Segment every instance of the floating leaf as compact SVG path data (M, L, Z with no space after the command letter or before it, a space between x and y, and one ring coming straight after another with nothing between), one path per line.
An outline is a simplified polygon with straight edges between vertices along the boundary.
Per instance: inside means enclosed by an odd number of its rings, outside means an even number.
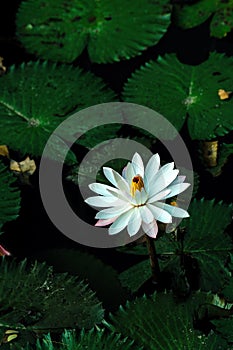
M12 329L17 325L31 326L34 329L60 329L72 327L83 328L92 328L94 324L101 322L103 315L103 310L100 303L92 291L85 283L72 276L65 274L54 274L52 268L36 262L30 265L25 260L19 264L14 261L10 262L3 260L0 266L1 275L0 292L0 299L1 325L12 325Z
M224 339L225 338L228 342L233 342L233 316L230 317L226 319L214 320L212 320L212 322L216 327L216 331L220 333Z
M125 302L127 294L121 287L117 277L117 272L112 267L105 264L93 255L79 250L69 249L52 249L44 251L40 251L38 254L37 259L41 260L54 267L55 272L67 272L73 275L77 275L83 280L87 281L92 290L95 290L98 299L102 301L104 306L111 309L117 307Z
M16 21L18 34L23 44L29 52L33 53L43 58L55 61L68 62L74 61L86 47L88 51L91 61L99 63L118 61L122 59L128 59L139 54L148 47L156 44L161 38L166 31L170 21L170 8L168 0L137 0L133 3L129 0L113 0L110 2L106 0L97 1L76 0L68 4L63 0L46 2L43 0L29 0L21 2L18 12Z
M176 232L170 233L165 233L155 241L156 249L159 259L159 264L162 271L172 273L174 282L176 281L176 289L182 287L178 284L183 284L182 275L184 267L180 266L181 259L185 260L188 257L197 261L198 267L198 283L200 288L206 291L211 290L215 292L219 291L229 279L230 273L227 267L225 266L228 255L233 246L230 237L223 233L227 225L231 222L232 212L232 205L228 206L222 203L214 203L214 201L202 200L198 201L194 199L189 208L190 218L186 219L180 224L181 230L185 229L182 242L176 236ZM150 277L150 269L147 259L120 273L120 279L125 287L126 285L133 292L137 291ZM146 255L146 247L140 246L133 248L135 254ZM130 254L130 248L126 247L120 250ZM193 272L189 271L190 267L185 267L193 279ZM187 278L184 274L183 279Z
M233 1L231 0L224 1L220 0L200 0L192 4L175 4L173 8L173 12L172 19L175 24L184 29L188 29L199 25L205 21L209 18L210 20L210 32L211 36L219 38L223 38L232 30L233 26Z
M190 4L175 4L173 8L172 19L173 22L178 26L184 29L189 29L191 28L199 25L208 19L216 9L216 3L219 1L207 0L198 0L197 2Z
M120 274L119 276L119 280L121 281L122 286L127 288L133 293L137 291L151 276L151 271L150 266L149 259L142 261L141 262L134 265Z
M145 297L139 298L134 301L128 303L125 309L121 308L115 315L110 315L111 323L105 323L109 328L116 332L120 332L124 335L128 335L134 339L138 345L144 345L147 350L165 350L169 349L176 350L185 349L189 350L198 349L210 349L215 350L220 349L224 342L215 335L212 334L207 337L195 331L193 327L193 315L194 311L198 306L197 300L193 299L191 303L177 303L173 298L171 294L158 294L149 299Z
M18 217L18 215L20 208L20 194L19 190L15 187L11 186L15 183L15 177L7 169L0 161L0 199L1 197L0 206L0 231L4 223L9 221L14 220Z
M130 350L128 349L137 350L141 350L144 348L134 346L134 341L124 338L120 334L112 333L108 333L101 329L91 329L90 331L86 331L83 329L79 336L75 331L65 330L62 335L61 340L57 341L53 341L51 335L49 334L43 337L43 339L37 341L36 346L32 348L29 344L23 347L15 345L15 350L69 350L82 350L86 349L91 350Z
M233 80L231 74L233 67L233 59L217 53L211 53L208 60L196 66L187 65L180 62L173 53L164 57L159 57L156 63L152 61L148 63L135 72L125 85L123 96L125 101L136 103L150 107L165 117L175 126L177 130L180 130L188 116L188 127L190 135L192 139L212 139L217 136L221 136L233 129L232 114L233 99L220 100L218 94L219 89L231 90L233 84Z
M89 72L85 73L81 69L63 65L59 66L45 62L44 63L39 62L30 62L17 67L14 66L10 68L7 74L0 78L0 118L2 125L0 132L0 139L12 149L21 151L24 154L28 153L36 156L40 156L50 135L54 130L64 119L69 114L98 103L111 101L114 97L113 92L107 89L101 79L96 77ZM54 143L54 155L62 151L64 141L57 134L57 142Z
M217 3L217 9L215 13L212 18L210 25L210 30L211 36L217 37L218 38L222 38L226 36L233 28L233 2L232 0L224 1L218 0Z
M225 266L228 253L232 248L232 243L230 237L223 233L225 228L231 222L232 212L232 206L228 206L220 202L215 204L214 200L210 201L204 200L194 200L189 207L190 218L183 222L182 225L186 226L187 233L184 234L183 253L197 260L199 268L199 282L202 289L207 291L208 290L217 291L229 277L229 271Z
M232 212L232 206L228 206L220 202L215 204L214 200L210 201L201 199L200 201L194 199L189 208L190 218L182 222L182 227L184 224L187 233L184 234L183 251L184 254L197 260L199 268L199 284L202 289L208 291L208 290L217 291L229 277L229 271L225 266L228 253L232 248L232 243L230 237L223 233L225 228L231 222ZM163 244L163 249L166 249L165 242ZM177 250L179 245L177 241Z

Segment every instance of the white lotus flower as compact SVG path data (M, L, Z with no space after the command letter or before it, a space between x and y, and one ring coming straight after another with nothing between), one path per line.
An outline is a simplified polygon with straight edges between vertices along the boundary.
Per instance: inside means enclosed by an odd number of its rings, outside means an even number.
M174 162L166 164L160 168L160 158L158 154L153 155L150 159L145 169L145 171L142 159L138 153L135 153L131 162L123 169L122 176L111 168L105 167L103 169L105 176L114 187L98 183L93 183L88 186L91 190L99 195L85 199L85 202L94 207L103 207L107 208L98 212L95 218L99 219L95 226L105 226L111 224L108 230L110 235L116 234L126 228L130 236L136 235L141 227L148 236L155 238L158 231L157 221L168 223L172 223L172 216L182 218L189 217L189 214L184 209L164 203L166 199L174 196L184 191L189 187L190 183L184 183L185 176L178 176L179 170L174 169Z

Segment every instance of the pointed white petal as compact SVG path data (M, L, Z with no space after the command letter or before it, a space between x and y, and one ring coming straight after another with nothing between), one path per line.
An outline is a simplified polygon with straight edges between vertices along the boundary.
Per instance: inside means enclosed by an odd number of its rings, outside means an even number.
M114 190L114 188L110 186L98 183L93 183L89 185L89 188L94 192L101 195L108 196L112 196L112 194L108 192L109 189Z
M128 182L129 186L131 186L131 183L134 176L136 175L132 165L131 163L128 163L125 170L126 181Z
M150 210L145 205L140 207L139 206L139 211L143 222L145 222L147 224L151 223L154 219L154 217Z
M101 210L101 211L96 214L95 218L98 219L107 219L118 216L131 209L132 207L131 205L127 204L127 205L119 207L115 207Z
M133 210L135 209L132 209L124 213L118 217L116 221L110 226L109 230L108 230L110 235L116 234L123 230L128 224L129 221L133 213Z
M135 198L134 196L137 205L141 205L142 203L142 198L141 191L137 190L135 192Z
M146 203L147 199L148 199L148 195L144 188L142 188L141 191L141 200L142 204Z
M117 184L113 171L114 170L108 167L103 167L103 171L105 176L109 181L110 182L116 187L117 187Z
M147 194L143 188L141 191L137 190L135 192L135 196L134 198L137 206L138 205L145 204L147 200L148 197Z
M139 176L144 177L144 167L143 162L141 156L137 153L135 153L132 159L132 162L131 163L135 173L134 177L136 175L141 175Z
M117 217L113 218L104 220L98 220L95 225L97 227L107 226L108 225L113 223L117 218Z
M154 220L149 224L145 224L147 223L142 222L142 226L143 230L148 236L152 238L156 238L158 231L158 226L156 220Z
M111 197L98 196L94 196L96 197L90 197L85 200L86 203L92 206L99 207L105 207L118 206L125 205L125 202L115 197L109 196Z
M154 187L151 186L150 191L150 196L152 196L160 192L164 189L177 177L179 170L174 170L162 172L163 171L159 172L162 168L158 171L157 175L158 175L154 182Z
M164 198L164 199L169 198L181 193L187 189L190 185L189 183L181 183L179 184L171 185L166 189L170 189L170 193L165 197Z
M112 189L108 189L109 194L115 197L116 198L120 199L126 202L127 204L127 202L131 202L131 195L124 192L124 193L120 190L119 189L111 188Z
M160 158L158 153L152 156L148 162L145 171L145 178L148 182L150 178L151 178L158 172L160 165Z
M151 195L152 193L155 194L161 191L163 189L158 189L155 193L155 187L157 182L160 177L161 176L165 177L164 176L167 172L171 172L173 170L174 166L174 162L166 164L163 166L154 174L152 174L152 172L150 177L147 176L146 178L145 185L147 193L148 193ZM158 188L157 186L156 189Z
M103 170L104 174L109 181L115 186L123 192L130 192L130 189L128 184L124 178L118 173L114 170L110 168L104 167Z
M125 166L122 171L122 176L125 180L126 178L126 166Z
M170 189L166 189L162 191L153 196L148 199L147 203L152 204L157 201L160 200L167 198L166 196L170 196L169 195L171 191Z
M179 175L181 176L177 176L177 177L171 184L171 185L175 185L181 183L183 183L185 181L186 177L187 176Z
M190 217L187 211L181 208L167 204L158 202L157 201L155 205L159 208L160 208L164 210L170 214L175 217L184 218Z
M142 220L140 215L139 210L138 208L134 208L133 211L133 215L131 217L127 226L127 230L130 237L136 234L139 230L141 226Z
M148 209L149 208L153 215L155 219L161 222L166 223L171 223L172 221L172 216L166 211L161 208L160 209L157 205L158 202L157 201L154 205L151 204L147 204Z

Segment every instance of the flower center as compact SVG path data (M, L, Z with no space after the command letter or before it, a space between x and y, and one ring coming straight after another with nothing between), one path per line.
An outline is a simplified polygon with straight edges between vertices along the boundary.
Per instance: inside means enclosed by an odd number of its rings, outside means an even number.
M144 183L142 177L139 175L135 175L137 176L134 176L131 183L131 187L130 191L132 196L134 197L135 195L136 190L137 190L141 191L144 187Z

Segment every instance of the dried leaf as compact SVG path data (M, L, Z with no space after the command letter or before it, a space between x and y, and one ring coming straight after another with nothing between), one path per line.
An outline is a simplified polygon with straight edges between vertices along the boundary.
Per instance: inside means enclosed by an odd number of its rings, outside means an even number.
M5 145L0 145L0 156L5 156L9 158L9 151L7 146Z
M218 92L219 98L222 100L229 99L229 98L232 93L232 91L226 91L223 89L219 89Z
M30 157L26 157L26 158L24 161L18 162L14 160L11 160L10 164L10 168L13 172L14 171L22 173L25 173L29 175L31 175L35 172L36 168L36 166L35 161L30 159Z
M6 68L3 64L3 62L4 58L2 57L0 57L0 75L2 75L6 72Z

